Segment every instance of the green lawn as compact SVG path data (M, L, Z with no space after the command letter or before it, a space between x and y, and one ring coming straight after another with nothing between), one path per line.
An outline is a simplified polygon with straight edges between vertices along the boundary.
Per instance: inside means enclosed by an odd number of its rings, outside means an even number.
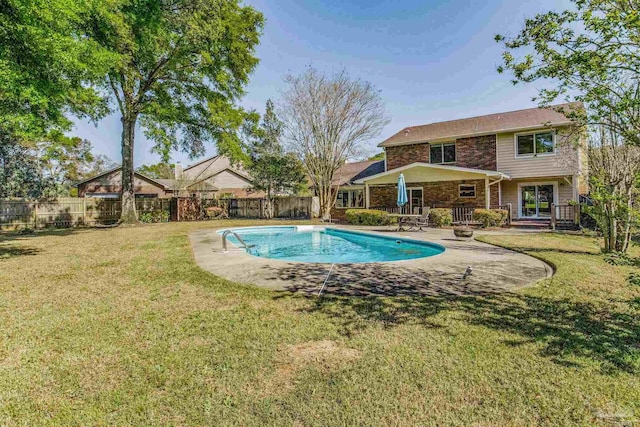
M640 418L640 287L626 282L633 267L609 265L598 252L596 239L551 234L485 238L491 242L528 252L557 266L556 276L528 289L508 295L449 298L306 298L230 283L198 269L191 256L187 236L189 230L212 223L175 223L127 228L52 232L31 236L0 236L0 425L329 425L612 425Z

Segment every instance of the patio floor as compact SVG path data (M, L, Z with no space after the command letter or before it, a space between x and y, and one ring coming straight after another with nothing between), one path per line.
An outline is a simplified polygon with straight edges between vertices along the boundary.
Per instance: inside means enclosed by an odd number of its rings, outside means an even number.
M351 296L399 296L456 295L503 292L532 284L552 274L551 267L536 258L476 241L463 241L455 239L451 230L431 229L424 232L393 232L374 227L336 226L331 228L355 229L434 242L446 246L446 251L439 256L391 263L335 264L331 271L331 264L321 264L292 262L252 256L230 244L231 249L226 254L221 251L222 239L215 229L193 231L189 236L196 262L202 269L229 280L279 290L317 294L326 280L324 294ZM473 273L465 279L461 278L468 265L473 268Z

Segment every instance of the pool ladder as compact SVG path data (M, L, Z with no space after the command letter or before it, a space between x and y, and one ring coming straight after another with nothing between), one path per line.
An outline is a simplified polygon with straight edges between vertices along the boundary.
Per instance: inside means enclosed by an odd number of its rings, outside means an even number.
M250 245L245 242L244 241L235 231L231 230L225 230L222 235L222 248L223 252L227 252L227 237L230 233L231 234L240 242L242 246L241 247L246 249L254 247L256 245Z

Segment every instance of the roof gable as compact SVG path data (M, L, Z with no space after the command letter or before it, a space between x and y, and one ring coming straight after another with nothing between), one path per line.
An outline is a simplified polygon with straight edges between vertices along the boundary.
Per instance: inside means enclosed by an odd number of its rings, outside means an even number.
M88 178L75 184L77 186L93 181L107 175L111 174L115 172L121 171L122 167L119 166L103 172ZM154 179L140 173L134 171L134 176L138 178L146 181L159 187L163 189L171 189L171 186L169 186L159 180Z
M206 177L195 180L189 185L194 185L219 175L224 172L227 171L251 183L251 179L248 175L241 171L234 169L230 167L226 167L226 168L216 171L216 172L206 176Z
M357 179L361 179L371 175L377 174L384 171L384 160L380 160L376 161L367 161L347 163L343 164L335 173L332 185L344 185L354 181Z

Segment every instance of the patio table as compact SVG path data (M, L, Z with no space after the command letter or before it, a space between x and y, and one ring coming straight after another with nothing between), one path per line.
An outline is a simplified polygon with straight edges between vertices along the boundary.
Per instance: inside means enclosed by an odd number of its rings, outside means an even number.
M419 214L405 214L393 213L388 215L389 217L393 217L398 218L398 226L396 230L397 231L408 231L403 228L403 225L406 225L409 220L413 218L419 218L422 216Z

